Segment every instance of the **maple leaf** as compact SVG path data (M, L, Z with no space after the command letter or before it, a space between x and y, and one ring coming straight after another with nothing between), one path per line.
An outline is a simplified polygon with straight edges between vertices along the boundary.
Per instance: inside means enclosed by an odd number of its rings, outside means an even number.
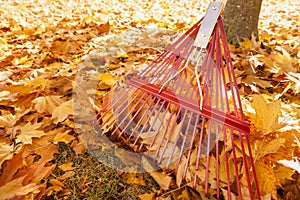
M74 101L70 100L68 101L67 101L63 103L54 109L52 113L52 120L53 118L55 123L56 123L64 121L68 116L68 115L73 114L73 102Z
M1 195L0 200L10 199L14 197L28 194L32 192L39 192L39 190L40 186L33 183L25 185L21 184L23 183L23 181L27 175L24 175L9 182L1 187L0 188L0 193Z
M283 165L294 170L296 170L300 175L300 165L299 161L295 159L296 160L279 160L278 163Z
M19 169L23 167L25 163L23 157L23 151L22 151L14 155L13 159L8 160L3 167L2 175L0 177L0 186L2 186L13 179L13 177Z
M35 137L39 138L44 135L46 135L46 133L45 132L41 130L36 130L41 127L42 123L37 123L31 124L30 122L22 126L18 126L18 130L20 130L20 134L17 135L16 140L17 144L18 142L22 142L24 144L32 144L32 138L36 138Z
M12 144L6 143L1 141L0 144L0 166L2 166L3 162L6 160L8 160L12 158L14 153L14 146Z
M56 107L60 105L64 102L60 97L61 96L49 95L51 96L39 97L38 97L33 100L32 99L32 103L35 103L35 107L34 108L40 113L46 112L47 113L51 114Z
M256 114L250 114L251 122L253 124L259 129L264 131L264 135L266 135L279 129L281 127L278 123L278 119L281 112L281 104L279 100L271 102L272 103L267 103L263 96L259 95L254 95L253 98L252 106L255 110Z
M274 193L274 192L276 189L276 178L274 172L271 167L270 165L265 162L261 161L257 161L255 164L256 173L257 177L258 180L264 180L258 182L260 190L263 195L270 193Z

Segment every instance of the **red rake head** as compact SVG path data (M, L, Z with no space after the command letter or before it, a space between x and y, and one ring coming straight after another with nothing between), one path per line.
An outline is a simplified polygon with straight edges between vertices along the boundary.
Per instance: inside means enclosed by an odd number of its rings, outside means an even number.
M247 196L251 199L256 198L260 199L260 195L255 170L255 166L249 142L249 123L245 121L240 98L222 21L220 16L205 51L193 46L202 21L200 21L191 28L162 54L145 70L126 80L126 86L114 88L112 100L98 114L97 124L101 127L113 127L107 134L121 138L125 138L127 144L131 146L135 151L142 152L157 161L160 166L168 169L175 165L174 171L183 170L183 178L191 179L190 174L194 174L192 180L194 188L197 185L203 186L206 195L210 188L215 189L217 198L226 197L231 200L231 193L236 194L240 199Z

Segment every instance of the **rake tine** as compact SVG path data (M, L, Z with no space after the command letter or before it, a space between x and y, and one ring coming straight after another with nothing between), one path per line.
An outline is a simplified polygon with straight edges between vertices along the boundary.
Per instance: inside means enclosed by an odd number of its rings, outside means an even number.
M171 155L169 155L169 158L166 165L166 167L167 169L170 163L176 147L177 145L178 140L180 135L180 131L182 128L183 122L181 122L180 125L180 126L177 132L176 137L174 141L174 144L171 151ZM187 111L188 110L185 110L183 119L182 121L184 121L186 117ZM167 146L167 141L166 144Z
M249 135L245 135L247 144L249 151L249 155L252 169L254 178L255 186L257 192L257 196L259 200L261 199L261 196L260 191L258 185L258 180L256 175L255 164L254 166L254 161L251 150L250 149L251 146L250 143L248 136Z
M172 130L174 130L175 124L177 123L176 120L176 118L177 120L181 111L181 110L180 108L179 112L177 112L176 116L174 115L176 117L175 119L173 123L172 122L172 126L169 122L168 124L170 124L172 128L170 130L169 127L167 129L169 133L167 137L167 139L164 144L163 149L158 160L158 163L161 163L162 159L167 147L171 137L172 133L173 133ZM161 144L160 145L161 147Z
M152 96L148 95L147 99L143 103L136 112L132 118L133 119L138 115L141 110L145 105L150 98ZM130 120L130 122L126 124L126 125L122 130L120 134L119 134L117 138L119 139L124 132L131 123L132 122L134 121L132 120ZM141 120L150 108L149 106L148 108L143 114L143 115L137 124L136 123L135 129L140 125L138 124L142 121ZM131 113L132 112L128 112L128 116L126 116L120 124L127 119L125 118L128 117ZM133 130L132 133L130 134L133 134ZM140 100L142 99L141 97ZM134 104L137 105L139 104ZM132 110L134 109L133 107ZM144 94L146 94L145 92Z
M237 184L238 192L239 199L241 199L242 196L241 187L238 174L238 167L236 153L234 138L232 129L230 127L230 132L231 142L233 155L234 163L235 170L236 180Z
M123 113L123 111L127 109L130 104L125 105L126 103L126 101L122 101L124 102L122 103L117 107L118 108L113 111L115 112L122 113ZM102 124L100 127L102 128L102 126L110 121L113 116L112 113ZM138 91L138 95L136 95L132 101L131 102L137 98L137 96L142 93L141 91ZM112 120L108 126L111 126L113 122ZM119 109L123 109L122 110L119 112ZM126 106L123 106L124 105Z
M203 136L205 121L205 119L202 115L202 120L200 132L200 139L198 145L197 157L196 162L196 166L195 171L198 171L199 167L200 158L201 154L201 148L203 141ZM193 186L195 189L196 185L196 182L197 174L195 174L194 177L194 182Z
M190 114L192 115L190 116L188 121L186 130L184 134L184 138L182 143L179 155L176 166L174 172L174 174L176 174L178 170L179 164L180 164L183 153L184 148L188 133L189 128L191 123L191 118L192 120L193 113L191 112Z
M160 123L159 128L156 130L155 135L155 136L152 141L150 145L150 147L153 145L155 138L160 129L162 125L162 123ZM150 125L147 132L151 132L150 131L158 118L158 115L155 116L157 117L155 117L153 122L151 126L151 123ZM164 103L166 102L162 103L158 111L158 113L160 113L162 108L164 107ZM140 134L136 139L133 145L135 145L138 140L140 136ZM139 149L141 149L143 144L144 143L142 143ZM152 113L155 112L155 109L153 109ZM142 133L144 129L144 126L141 132ZM165 112L164 112L165 114L167 113ZM150 117L152 115L151 113Z
M187 157L187 161L185 166L184 171L183 177L185 177L187 172L188 166L188 165L192 151L194 141L197 131L197 127L199 119L199 115L195 115L197 116L194 126L192 139L190 143L189 149ZM194 183L193 187L194 187L197 185ZM203 120L204 120L203 116L202 119ZM194 180L196 180L195 178Z
M158 155L162 142L168 129L168 126L165 126L164 131L160 139L158 147L155 154L154 159L156 159ZM174 113L172 113L170 117L168 119L167 124L170 124L170 122L172 118L174 115ZM159 160L156 162L160 163ZM154 144L154 141L153 142Z
M112 134L111 132L111 136L115 135L114 134L125 120L128 118L131 113L130 111L133 111L140 102L144 97L146 94L147 93L142 93L142 97L138 99L137 103L135 104L134 105L128 113L127 115L126 113L126 117L124 117L122 121L119 123L118 124L114 131L113 132ZM131 103L128 103L128 107L127 105L126 107L122 109L121 113L125 112L123 111L126 110ZM133 102L132 100L131 102Z
M140 123L144 118L145 114L147 114L147 112L144 112L142 116L137 124L128 138L126 142L127 142L128 145L130 139L136 130ZM152 115L156 108L159 103L159 101L157 101L154 106L154 107L150 113L148 118L147 118L145 123L146 125L149 121ZM133 144L132 148L134 146L137 141L137 139L138 139L140 135L143 131L146 126L143 126L140 132L140 133L137 138ZM157 99L159 98L155 97L152 102L155 102L155 100L159 100ZM147 110L147 111L150 110L150 106Z

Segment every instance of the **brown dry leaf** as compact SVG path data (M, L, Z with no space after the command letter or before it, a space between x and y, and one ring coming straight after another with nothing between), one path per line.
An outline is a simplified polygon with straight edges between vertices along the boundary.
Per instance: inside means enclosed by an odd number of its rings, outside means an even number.
M79 142L76 140L72 142L71 146L76 154L76 155L81 154L87 151L87 147L86 146L83 142Z
M52 179L50 180L51 186L52 184L51 190L53 190L57 192L62 190L64 186L64 183L63 183L57 179Z
M221 188L222 191L224 195L224 199L227 200L229 200L228 195L228 190ZM231 192L230 195L230 199L233 200L237 200L238 198L235 194Z
M185 169L185 167L187 160L185 156L182 156L181 159L178 169L178 171L176 173L176 183L178 187L180 187L183 179L184 178L186 177L183 177ZM188 179L186 180L191 180L191 176L188 170L187 174L190 176L186 178Z
M20 177L19 177L9 182L1 187L0 186L0 191L1 197L0 195L0 200L3 200L10 199L17 196L26 195L32 192L37 193L39 192L39 188L40 186L33 183L25 185L23 185L23 181L27 175L25 175Z
M147 194L142 194L138 195L139 199L142 200L153 200L155 195L155 193L145 193Z
M73 114L73 102L74 101L70 100L68 101L67 101L58 106L53 110L52 115L52 120L53 118L55 123L56 123L64 121L68 116L68 115Z
M187 188L185 188L182 193L182 194L178 196L178 199L181 200L189 200L192 198L190 196Z
M252 106L255 110L256 114L250 114L251 122L257 128L264 131L263 135L266 135L279 129L280 125L278 123L278 119L281 112L281 104L279 100L268 103L267 102L262 95L256 95L254 96L253 97L253 101L251 104Z
M32 139L37 137L38 138L39 138L44 135L46 135L46 133L45 132L41 130L36 130L39 129L42 125L42 123L36 123L32 124L29 122L22 126L17 126L18 130L20 130L20 134L17 135L16 140L17 144L18 142L22 142L24 144L32 144Z
M135 184L143 186L146 186L146 182L144 181L143 174L139 173L126 173L122 175L122 178L126 180L127 183L131 184Z
M68 40L64 41L57 40L52 43L52 51L56 53L61 54L61 55L71 53L75 53L79 50L82 45L82 42L78 41L72 41Z
M64 171L69 171L74 169L74 167L72 167L73 163L74 162L71 162L63 164L59 166L58 167L58 168Z
M285 146L286 139L284 138L276 138L267 142L266 142L263 140L258 140L254 143L259 147L260 151L258 152L257 153L257 157L261 158L269 154L276 154L280 148Z
M3 166L2 171L3 169L2 174L0 177L0 186L2 186L13 179L13 177L19 169L23 167L25 164L23 157L23 151L22 151L14 155L13 159L8 160Z
M248 85L252 85L256 86L256 85L264 89L271 87L272 87L272 86L271 82L262 80L258 77L254 75L249 75L244 79L241 81L245 83Z
M128 166L135 165L138 163L140 163L141 159L141 155L137 153L134 153L130 154L126 151L125 150L120 148L116 148L115 151L115 155L119 158L120 158L123 163Z
M154 168L148 160L148 159L143 156L142 159L142 165L146 172L147 171L159 185L163 190L168 190L172 181L172 177L162 172L157 171L153 171L155 170Z
M68 171L62 175L56 178L60 181L63 181L75 175L75 172L73 171Z

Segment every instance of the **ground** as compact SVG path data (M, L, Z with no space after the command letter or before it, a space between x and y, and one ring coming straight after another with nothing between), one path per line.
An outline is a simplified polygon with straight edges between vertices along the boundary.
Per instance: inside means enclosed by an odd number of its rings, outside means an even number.
M176 38L200 19L208 5L208 1L177 1L173 2L161 1L150 2L138 1L44 1L40 0L16 1L7 0L0 3L1 20L0 25L0 114L0 199L190 199L201 198L201 190L194 189L186 182L178 183L178 178L172 171L168 172L158 171L154 173L129 173L119 169L130 166L130 161L120 153L111 154L105 145L96 146L96 153L87 150L85 141L95 144L94 138L88 138L88 118L76 110L76 102L92 104L92 108L96 110L103 105L103 97L117 81L121 79L122 75L151 62L157 56ZM241 40L240 47L230 46L231 54L246 116L252 124L250 138L257 168L260 186L264 199L299 199L300 195L299 181L300 133L300 97L300 34L300 4L296 1L286 1L264 0L260 15L259 28L259 41L254 38ZM97 90L94 102L82 95L77 88L81 69L94 73ZM104 59L87 66L86 58L98 58L102 52ZM101 66L107 62L108 57L110 61L104 72ZM90 88L84 88L89 92Z

